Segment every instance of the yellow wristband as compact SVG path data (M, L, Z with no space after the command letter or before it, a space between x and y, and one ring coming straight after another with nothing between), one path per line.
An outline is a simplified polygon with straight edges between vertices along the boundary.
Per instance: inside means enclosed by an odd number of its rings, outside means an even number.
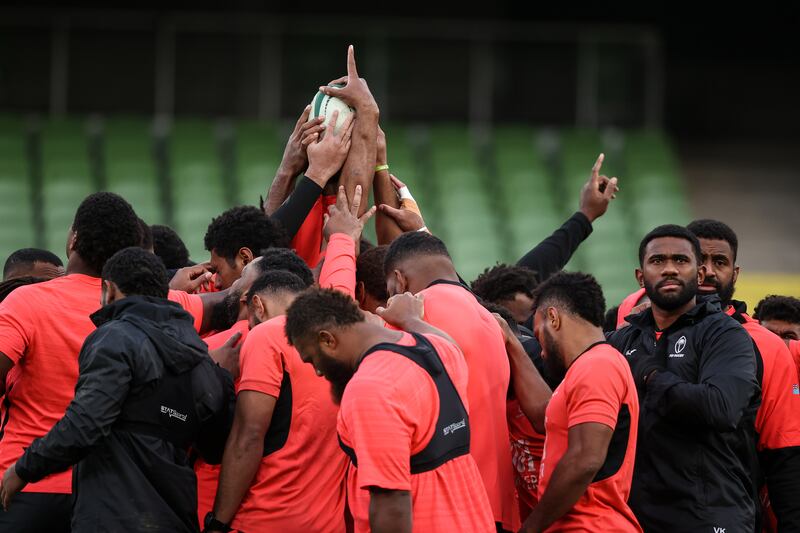
M385 165L376 165L375 170L375 172L377 172L385 170L389 170L389 165L387 164L383 164Z

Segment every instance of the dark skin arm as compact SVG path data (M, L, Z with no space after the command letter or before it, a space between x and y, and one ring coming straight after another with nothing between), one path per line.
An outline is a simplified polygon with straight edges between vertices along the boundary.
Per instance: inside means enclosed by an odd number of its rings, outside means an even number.
M556 466L546 490L539 502L523 525L521 531L531 533L543 531L570 510L578 501L604 463L613 430L604 424L589 422L570 427L568 435L568 449Z
M215 306L224 300L228 293L228 289L225 290L211 293L205 293L199 294L203 304L203 317L200 332L201 334L210 331L211 327L212 311Z
M375 172L373 183L373 194L376 205L387 205L396 209L400 209L400 203L389 174L389 169ZM394 219L384 213L375 217L376 231L379 244L388 244L404 232ZM378 133L376 159L376 167L388 164L386 135L379 126Z
M520 342L500 315L494 314L503 331L508 356L511 368L511 375L514 393L520 405L521 409L537 432L545 434L545 414L547 406L552 396L552 392L536 368Z
M389 490L371 487L370 493L369 519L371 531L375 533L412 533L412 505L410 491Z
M214 516L224 523L230 523L248 491L261 463L264 439L270 424L277 398L255 391L243 391L238 395L233 425L224 451L218 487L214 505Z
M0 352L0 395L5 394L6 381L6 377L8 373L14 365L13 361L4 354L5 353Z
M361 185L363 196L368 195L373 179L376 160L376 149L379 113L378 107L364 79L358 77L352 44L348 49L347 65L348 75L344 77L334 81L328 86L320 87L320 91L329 96L335 96L356 110L356 117L351 146L348 157L342 168L340 182L345 188L348 199L352 201L356 185ZM363 215L367 208L366 202L360 207L359 216ZM346 87L340 88L329 86L344 83Z

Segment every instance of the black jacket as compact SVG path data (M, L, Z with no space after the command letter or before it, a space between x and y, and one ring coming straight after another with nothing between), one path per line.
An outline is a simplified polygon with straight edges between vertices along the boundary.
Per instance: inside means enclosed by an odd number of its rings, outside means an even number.
M17 463L16 472L24 480L32 482L73 465L73 531L198 531L196 492L196 479L186 453L190 444L210 461L219 461L232 418L233 386L231 376L211 361L205 345L194 330L191 316L177 305L164 299L135 296L122 299L101 309L90 317L99 328L87 337L79 355L80 372L74 398L62 419L43 437L34 441Z
M714 297L700 302L665 331L657 343L652 310L625 318L631 325L607 335L609 342L624 355L633 366L638 358L654 355L663 361L667 368L650 377L644 395L640 389L640 419L635 468L629 503L645 531L715 532L750 532L754 530L756 497L752 474L756 466L754 421L760 398L753 345L748 334L735 320L721 312L718 298Z

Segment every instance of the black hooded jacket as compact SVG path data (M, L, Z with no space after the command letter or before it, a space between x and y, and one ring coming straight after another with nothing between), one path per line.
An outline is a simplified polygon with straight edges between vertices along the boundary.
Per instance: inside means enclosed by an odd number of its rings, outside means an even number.
M629 503L644 530L650 532L705 532L724 531L728 533L755 530L756 498L753 476L756 466L754 422L760 399L755 355L750 337L740 324L721 311L719 299L715 296L701 301L656 338L656 327L651 309L625 318L630 325L607 335L610 343L625 356L635 369L638 358L656 356L666 367L648 380L644 393L640 390L640 417L636 459Z
M219 462L232 419L234 398L232 377L210 360L205 345L194 330L191 316L178 305L161 298L131 296L104 307L90 317L99 328L87 337L79 355L80 372L74 398L62 419L42 438L35 440L16 464L16 473L26 481L33 482L73 465L73 531L199 531L196 510L196 479L187 454L190 445L210 462Z

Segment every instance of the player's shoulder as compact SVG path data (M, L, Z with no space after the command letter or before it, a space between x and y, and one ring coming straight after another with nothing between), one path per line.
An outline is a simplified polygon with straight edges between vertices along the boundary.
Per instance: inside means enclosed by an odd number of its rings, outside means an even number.
M573 380L587 378L596 381L611 377L615 379L621 377L625 377L629 367L627 362L623 355L613 346L607 342L603 342L596 345L580 356L573 364L570 370L575 370L575 372L571 372Z

